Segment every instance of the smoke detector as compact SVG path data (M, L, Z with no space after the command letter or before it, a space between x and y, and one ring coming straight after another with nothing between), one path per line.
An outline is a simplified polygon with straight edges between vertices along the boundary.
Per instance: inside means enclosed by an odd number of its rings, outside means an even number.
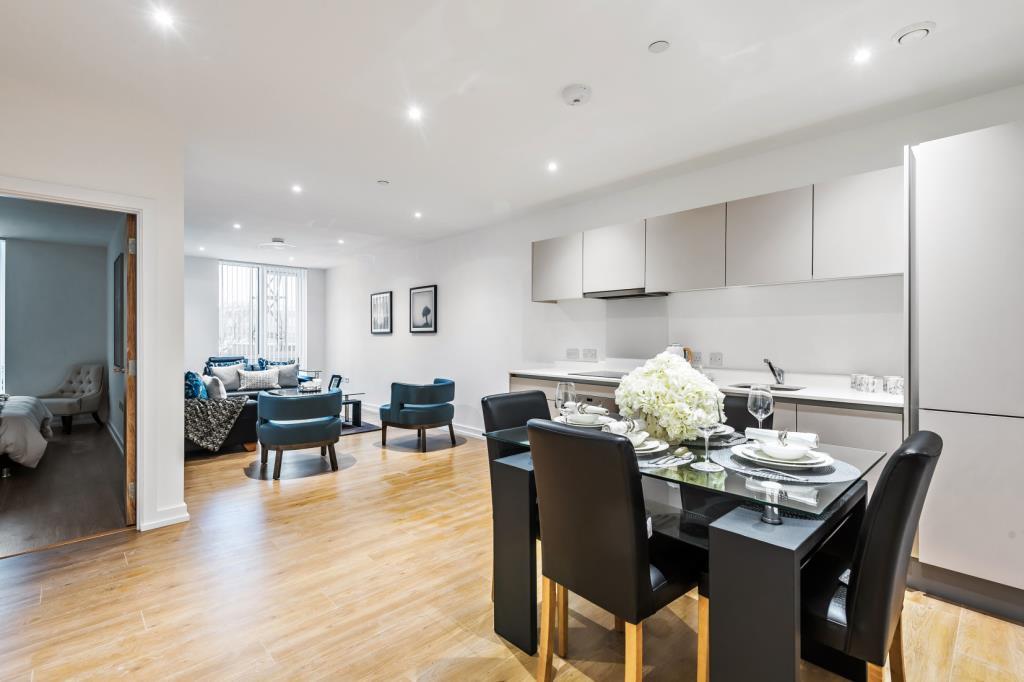
M273 237L270 242L265 242L258 245L261 248L269 248L277 250L282 250L288 248L295 248L295 245L286 243L284 239L280 237Z
M572 84L565 87L562 91L562 97L566 104L572 107L581 106L589 102L592 92L589 86L582 84Z
M936 28L936 23L929 21L925 21L906 26L900 29L893 34L893 41L900 45L905 45L922 40L932 34Z

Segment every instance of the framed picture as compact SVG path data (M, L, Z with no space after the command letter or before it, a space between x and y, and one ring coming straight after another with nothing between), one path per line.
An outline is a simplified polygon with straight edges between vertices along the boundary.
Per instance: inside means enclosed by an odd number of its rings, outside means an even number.
M409 297L410 333L437 333L437 285L430 285L410 289Z
M392 295L391 291L372 293L370 299L371 309L370 330L372 334L391 334L393 330L392 323L393 314Z
M333 390L340 389L342 382L342 377L339 375L332 375L329 381L329 385L328 390Z

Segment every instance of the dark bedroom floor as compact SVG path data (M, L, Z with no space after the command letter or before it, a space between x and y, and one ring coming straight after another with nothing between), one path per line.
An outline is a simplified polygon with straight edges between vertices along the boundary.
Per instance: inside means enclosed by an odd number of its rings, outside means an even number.
M0 479L0 558L124 527L124 459L107 428L84 422L76 424L71 435L59 433L59 421L55 433L38 467L33 470L14 463L11 478Z

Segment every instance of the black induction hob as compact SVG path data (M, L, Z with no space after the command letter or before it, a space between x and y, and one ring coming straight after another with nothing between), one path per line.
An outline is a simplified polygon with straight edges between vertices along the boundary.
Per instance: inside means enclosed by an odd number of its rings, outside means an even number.
M571 376L579 376L614 379L621 379L629 372L621 371L599 370L583 372L575 372L567 373Z

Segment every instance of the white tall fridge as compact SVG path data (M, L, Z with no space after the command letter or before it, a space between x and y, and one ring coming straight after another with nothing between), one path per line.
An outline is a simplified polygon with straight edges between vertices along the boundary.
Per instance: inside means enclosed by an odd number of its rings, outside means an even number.
M916 145L907 149L908 209L911 248L908 286L910 353L908 407L911 427L936 431L945 443L925 505L919 531L920 563L1024 591L1024 123L1012 123Z

